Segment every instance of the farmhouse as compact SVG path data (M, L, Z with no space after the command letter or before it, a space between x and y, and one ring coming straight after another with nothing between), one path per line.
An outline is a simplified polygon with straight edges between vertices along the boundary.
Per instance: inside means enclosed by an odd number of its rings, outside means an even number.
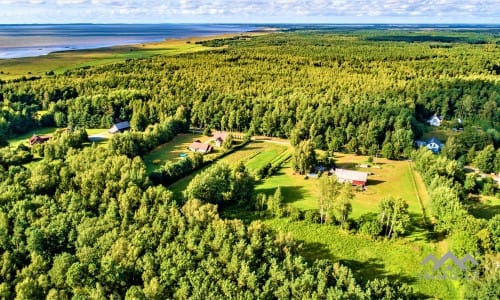
M28 139L29 145L32 146L36 144L42 144L49 140L50 138L49 136L45 136L33 135L32 137Z
M338 181L342 183L347 182L351 183L353 185L364 187L366 186L368 173L343 169L337 168L334 172L335 176L336 176Z
M442 117L438 116L435 113L428 121L427 119L427 123L432 126L440 126L442 121Z
M443 146L443 144L437 139L433 137L427 141L426 147L434 153L436 153L440 152Z
M125 131L130 129L130 123L127 121L122 121L124 122L117 123L112 126L108 131L108 132L112 134Z
M210 153L212 150L212 146L208 144L204 143L199 142L201 141L196 141L189 145L189 150L193 152L204 153Z
M217 131L214 135L215 143L217 147L221 147L222 145L222 144L227 137L228 136L227 132L225 132Z

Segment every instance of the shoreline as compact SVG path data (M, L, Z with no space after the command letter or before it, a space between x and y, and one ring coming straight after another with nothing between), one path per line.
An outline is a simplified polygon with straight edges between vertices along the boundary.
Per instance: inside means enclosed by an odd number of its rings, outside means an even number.
M273 28L263 28L258 30L246 31L242 31L202 36L193 36L178 38L166 38L160 41L117 45L105 47L56 51L44 55L4 59L0 59L0 80L14 80L24 77L45 76L49 73L60 74L67 70L83 67L101 65L112 63L122 62L128 59L145 58L157 55L173 55L210 50L215 48L203 46L197 42L236 37L243 36L256 36L279 32L279 29Z
M26 52L26 55L13 54L16 56L8 57L0 57L0 61L13 59L34 58L49 55L55 53L61 53L77 51L85 51L98 50L112 48L118 48L140 46L140 45L162 43L170 41L192 39L198 40L200 38L210 39L213 37L230 35L231 36L247 33L262 32L266 30L257 30L243 31L211 34L205 35L199 35L180 37L167 37L155 38L148 40L138 41L140 40L128 40L116 41L116 43L110 42L108 46L105 40L100 43L87 45L82 40L82 43L77 45L68 45L60 44L48 45L18 46L14 47L0 48L0 54L3 51L7 51L15 49L14 52L18 51L21 53ZM38 54L36 54L37 51L42 51Z

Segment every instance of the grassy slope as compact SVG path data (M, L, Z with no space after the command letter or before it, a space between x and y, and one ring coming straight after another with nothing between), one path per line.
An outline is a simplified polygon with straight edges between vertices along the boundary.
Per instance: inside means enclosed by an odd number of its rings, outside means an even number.
M430 280L422 278L421 274L422 270L421 262L430 252L439 255L435 244L422 241L409 243L407 239L399 239L394 241L386 240L373 240L365 236L342 231L332 226L307 223L303 221L297 222L291 222L286 219L274 219L264 220L267 225L278 231L291 232L293 237L303 243L300 253L309 260L318 259L329 259L340 262L350 267L360 280L368 280L378 277L385 276L392 280L399 280L412 285L416 293L426 298L433 297L444 299L458 299L455 282L442 280Z

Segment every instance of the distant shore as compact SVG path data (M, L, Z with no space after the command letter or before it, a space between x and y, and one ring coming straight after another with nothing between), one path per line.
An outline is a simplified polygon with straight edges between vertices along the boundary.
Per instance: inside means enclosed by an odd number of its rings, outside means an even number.
M59 74L74 68L107 64L121 62L129 59L150 57L156 55L173 55L210 50L214 48L204 46L197 42L242 36L257 36L277 32L279 29L271 28L260 28L257 30L236 32L203 36L194 36L178 38L167 38L160 41L155 41L96 48L55 51L45 55L30 57L25 57L6 59L0 59L0 80L10 80L24 77L43 76L47 74Z
M47 55L55 52L84 50L106 48L118 46L125 46L162 41L166 39L177 39L192 36L208 37L223 34L232 34L244 32L261 31L259 26L250 25L198 24L67 24L53 25L49 24L19 25L6 25L0 24L0 60L5 59L32 57Z

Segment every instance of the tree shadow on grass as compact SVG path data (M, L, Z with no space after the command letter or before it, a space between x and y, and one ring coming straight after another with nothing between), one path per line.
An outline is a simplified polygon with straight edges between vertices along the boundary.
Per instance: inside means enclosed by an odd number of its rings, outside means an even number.
M295 202L304 199L306 195L306 190L304 187L298 186L280 186L281 188L283 198L283 202L287 204ZM261 189L258 190L258 193L263 193L267 195L268 196L273 196L277 188L276 186L275 188L271 188Z
M466 201L466 205L467 209L474 217L479 218L487 219L488 220L494 217L495 215L500 214L500 205L496 205L484 203L479 200L479 198L475 198L477 199Z
M335 256L331 253L326 244L315 242L311 242L313 243L303 243L301 248L300 253L308 262L312 263L316 260L320 259L335 260Z
M368 179L367 184L368 188L370 186L372 186L378 185L385 182L384 180Z
M371 258L366 261L361 261L346 259L338 261L351 269L357 281L364 285L369 281L378 278L378 279L387 278L389 282L393 282L398 281L405 284L410 285L414 284L417 280L419 274L415 273L414 276L410 276L401 274L394 274L386 272L385 266L381 260L375 258ZM420 293L414 291L413 295L418 299L427 299L432 298L432 295L428 295Z
M428 242L433 239L432 231L432 226L430 225L430 221L423 218L422 214L416 213L410 213L411 222L406 231L406 235L411 238L415 241L423 241Z

